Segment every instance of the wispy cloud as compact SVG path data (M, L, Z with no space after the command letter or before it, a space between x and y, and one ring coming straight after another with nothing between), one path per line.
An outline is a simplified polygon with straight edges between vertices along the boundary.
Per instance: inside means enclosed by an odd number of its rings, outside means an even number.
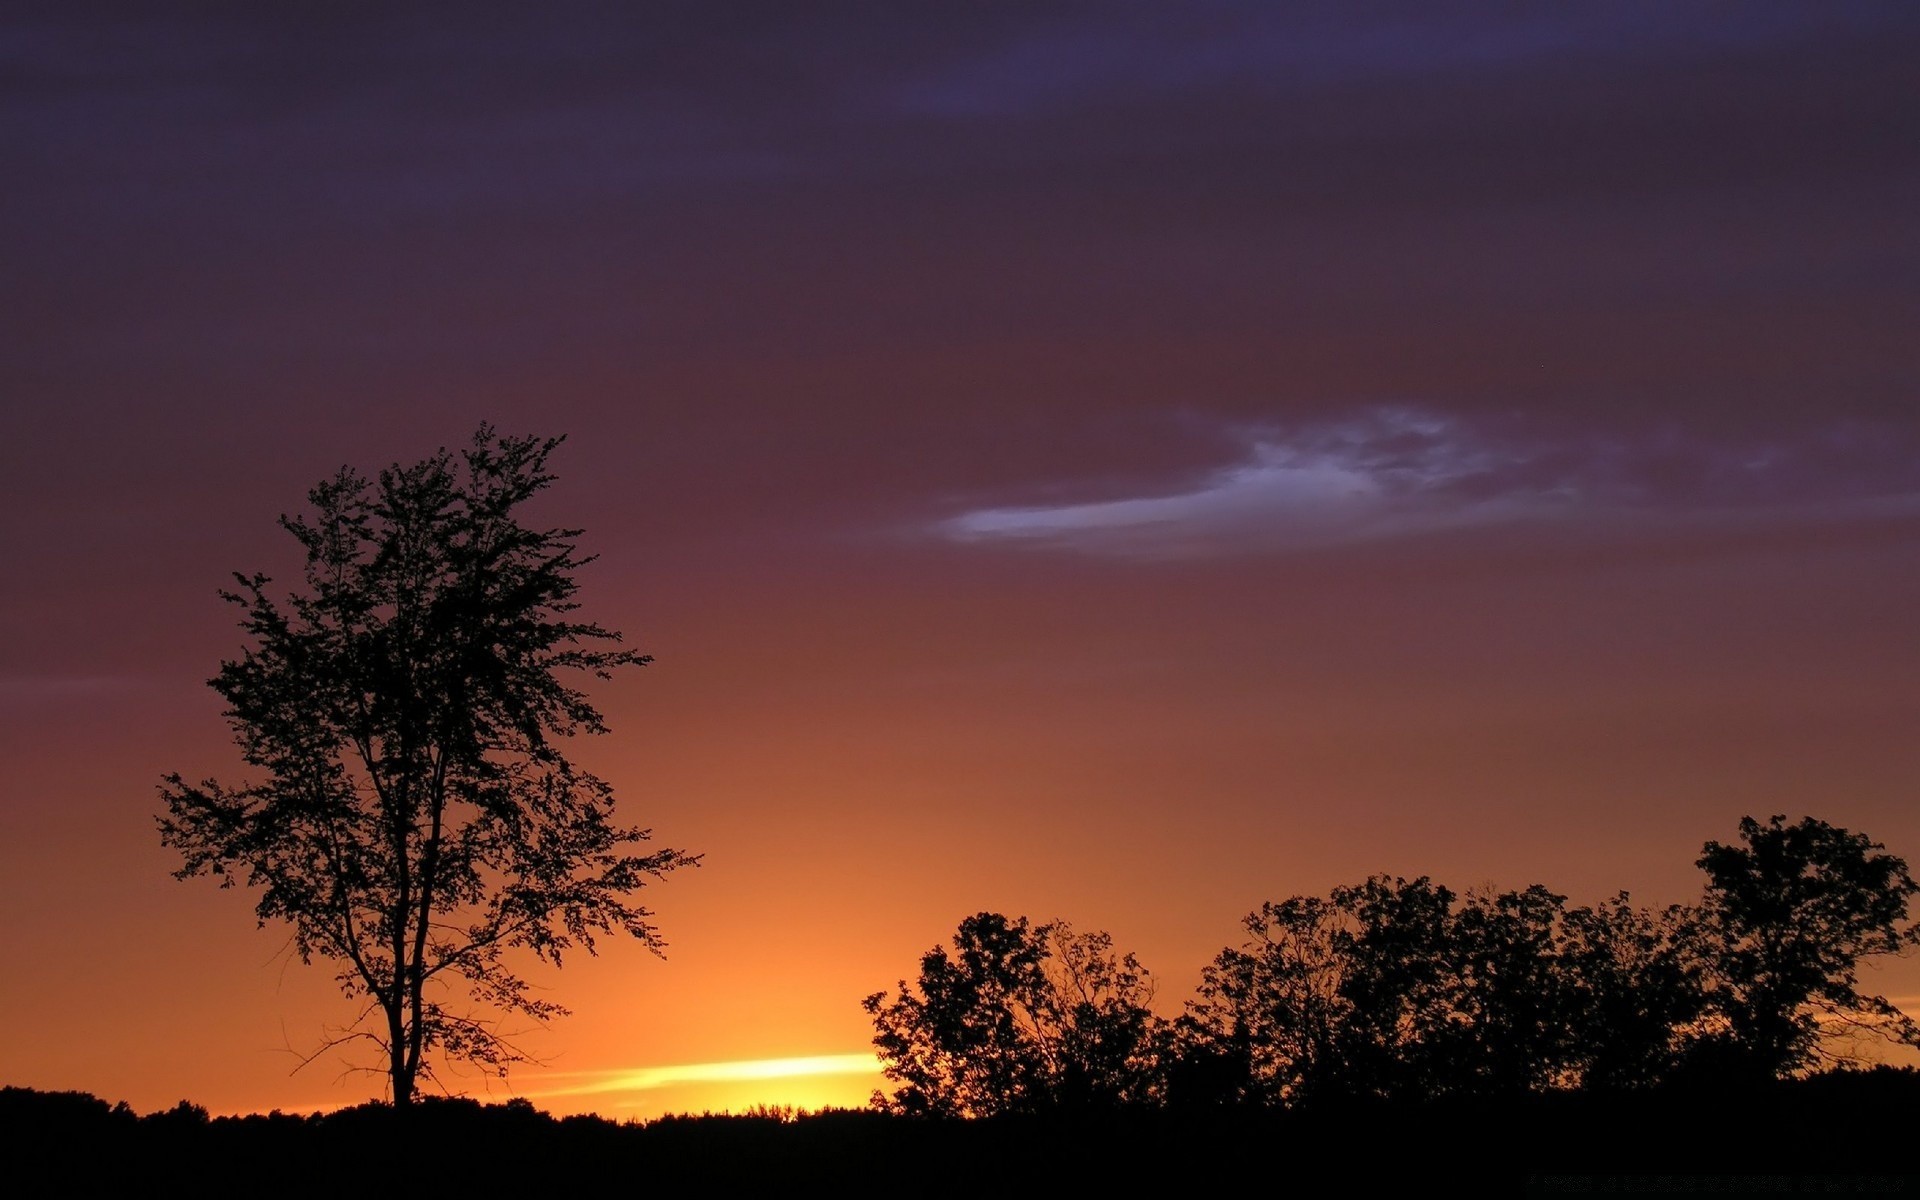
M1920 460L1911 450L1851 428L1791 440L1720 442L1667 431L1631 436L1551 437L1399 406L1378 408L1339 422L1244 431L1242 460L1149 494L1040 505L977 507L936 523L935 533L954 542L1039 546L1115 556L1173 558L1253 551L1290 550L1518 521L1826 508L1920 511Z

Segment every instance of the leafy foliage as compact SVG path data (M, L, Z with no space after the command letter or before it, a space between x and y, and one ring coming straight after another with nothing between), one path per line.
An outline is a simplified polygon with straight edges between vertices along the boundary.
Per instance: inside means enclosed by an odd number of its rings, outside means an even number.
M643 884L698 859L675 849L634 852L649 833L614 823L612 788L566 759L560 743L574 734L606 732L601 716L565 673L602 677L649 661L600 625L574 620L579 531L523 525L520 508L554 481L545 464L560 440L501 437L483 425L465 452L387 468L373 482L346 468L309 492L312 515L280 519L306 552L305 591L276 599L266 575L242 575L224 598L240 607L251 648L212 678L245 761L261 779L238 787L165 777L161 840L182 854L181 878L203 875L260 889L257 919L286 922L301 960L334 959L342 992L367 1003L343 1038L369 1038L382 1048L395 1104L407 1104L437 1055L499 1071L522 1057L502 1032L503 1015L547 1020L565 1010L535 994L507 958L516 948L555 965L574 947L593 951L596 935L623 933L659 950L650 912L629 898Z
M1920 929L1904 924L1916 885L1903 862L1864 836L1809 818L1791 826L1779 818L1741 821L1739 845L1706 844L1698 864L1709 876L1700 905L1642 909L1624 891L1596 905L1574 907L1544 887L1458 894L1429 880L1377 876L1327 893L1267 903L1244 919L1247 940L1216 955L1178 1021L1164 1022L1150 1011L1151 985L1132 957L1115 958L1106 934L1077 937L1066 927L983 913L962 922L951 952L937 946L923 958L918 989L865 999L895 1093L875 1100L891 1112L970 1116L1123 1105L1313 1107L1346 1101L1422 1101L1456 1095L1503 1103L1574 1091L1623 1094L1678 1081L1694 1085L1774 1079L1859 1061L1857 1043L1876 1038L1920 1046L1920 1026L1885 999L1858 991L1858 966L1867 957L1900 953L1920 941Z
M1717 962L1710 998L1716 1029L1733 1056L1758 1074L1783 1075L1851 1055L1847 1045L1857 1037L1881 1037L1920 1046L1920 1026L1884 998L1859 992L1857 964L1865 956L1897 953L1918 941L1914 927L1905 927L1909 899L1920 890L1904 862L1867 837L1808 817L1790 826L1778 814L1763 825L1749 816L1740 822L1740 845L1707 842L1697 864L1710 878L1702 916Z
M1117 1107L1147 1103L1157 1096L1162 1023L1149 1009L1153 981L1132 955L1116 956L1107 933L1076 934L1062 921L1035 925L995 913L980 913L961 922L950 951L937 945L922 958L917 995L903 980L895 998L883 991L867 997L862 1006L873 1019L886 1075L899 1085L891 1098L875 1094L876 1105L894 1112L939 1116L974 1116Z
M1920 1027L1887 1000L1857 991L1857 964L1868 956L1898 953L1917 939L1903 924L1916 885L1901 861L1867 838L1810 818L1790 827L1778 816L1767 825L1743 819L1740 847L1708 843L1698 864L1710 877L1702 905L1653 911L1634 907L1625 892L1594 907L1574 907L1544 888L1460 897L1427 881L1376 877L1328 894L1267 904L1245 919L1249 940L1216 956L1178 1026L1181 1061L1171 1069L1174 1098L1302 1105L1330 1098L1420 1098L1642 1088L1684 1076L1788 1075L1818 1064L1852 1061L1854 1041L1878 1037L1920 1046Z
M1697 910L1680 904L1657 910L1638 908L1624 891L1598 905L1571 909L1564 916L1559 968L1568 1039L1566 1064L1568 1081L1590 1090L1609 1091L1644 1088L1671 1078L1685 1066L1706 1008L1705 984L1707 973Z
M1376 875L1359 885L1335 888L1327 898L1299 897L1266 905L1245 919L1249 941L1224 951L1205 969L1199 994L1182 1020L1183 1042L1191 1052L1238 1063L1243 1075L1232 1085L1237 1099L1298 1105L1329 1098L1423 1096L1472 1086L1479 1075L1495 1079L1516 1060L1534 1067L1537 1044L1552 1027L1551 994L1526 993L1526 981L1542 972L1536 930L1518 927L1544 903L1559 900L1542 892L1503 896L1456 911L1456 895L1423 877L1412 881Z

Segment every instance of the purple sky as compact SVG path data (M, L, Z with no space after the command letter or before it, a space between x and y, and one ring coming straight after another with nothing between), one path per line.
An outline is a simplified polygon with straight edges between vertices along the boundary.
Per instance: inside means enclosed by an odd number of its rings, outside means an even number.
M239 898L171 882L151 824L160 772L238 774L207 678L240 643L216 590L231 571L297 566L272 519L343 462L370 469L464 440L476 424L570 436L543 512L589 530L588 606L660 662L603 697L615 734L584 750L666 843L708 852L708 866L659 890L669 961L617 955L554 977L580 1015L545 1037L581 1071L864 1049L858 1002L980 908L1109 928L1158 970L1170 1010L1251 906L1379 871L1686 900L1698 846L1750 812L1813 812L1920 856L1920 337L1920 10L1907 3L1666 3L1594 5L1284 4L14 5L0 22L0 610L0 746L13 768L0 788L0 961L37 964L45 983L0 985L10 1029L118 1029L80 1049L65 1035L0 1048L0 1081L239 1107L359 1098L260 1049L326 1006L324 972L281 972ZM770 1014L742 965L767 953L784 982ZM767 913L799 904L808 932L765 949Z

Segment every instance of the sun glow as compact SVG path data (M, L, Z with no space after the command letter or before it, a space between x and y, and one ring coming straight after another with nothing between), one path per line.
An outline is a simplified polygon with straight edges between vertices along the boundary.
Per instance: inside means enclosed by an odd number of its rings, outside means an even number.
M529 1097L576 1096L646 1090L691 1084L737 1083L816 1076L879 1075L882 1066L871 1052L688 1064L550 1075L560 1086L529 1093Z

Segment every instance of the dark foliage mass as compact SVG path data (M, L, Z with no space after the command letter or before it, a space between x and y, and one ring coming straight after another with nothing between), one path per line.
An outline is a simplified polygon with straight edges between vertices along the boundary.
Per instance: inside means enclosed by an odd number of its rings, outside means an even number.
M545 464L559 441L502 437L483 426L468 449L386 469L371 481L346 468L310 492L311 515L280 520L305 552L304 590L277 597L265 575L242 575L230 594L251 647L212 679L254 782L239 786L166 778L161 836L184 860L178 873L258 888L257 919L286 923L301 960L332 959L342 991L364 1007L336 1039L377 1043L395 1104L407 1105L439 1056L500 1072L521 1056L500 1026L502 1016L543 1020L564 1010L534 993L508 956L515 951L551 963L602 934L628 934L657 949L657 931L632 894L651 879L696 860L678 849L636 852L648 832L615 823L611 787L568 760L561 745L571 734L604 732L601 716L571 680L644 664L647 657L620 647L617 632L575 619L579 531L527 525L522 507L554 481Z
M1682 1068L1689 1039L1706 1029L1706 951L1687 909L1637 910L1623 894L1594 907L1573 907L1545 888L1461 897L1428 881L1376 877L1321 898L1298 897L1265 907L1247 918L1248 942L1222 952L1204 973L1199 994L1179 1024L1184 1052L1207 1064L1207 1075L1191 1084L1204 1099L1302 1105L1337 1099L1499 1095L1583 1088L1635 1087L1657 1082Z
M951 952L937 947L923 958L917 987L866 999L892 1092L876 1104L906 1115L965 1116L1155 1107L1190 1110L1254 1107L1310 1112L1360 1104L1507 1103L1546 1095L1615 1094L1659 1087L1747 1087L1859 1061L1872 1041L1920 1046L1920 1026L1885 999L1857 991L1857 965L1868 956L1897 953L1920 940L1905 919L1916 885L1903 861L1866 837L1810 819L1742 820L1737 844L1707 843L1698 862L1708 879L1699 904L1646 910L1623 893L1593 906L1575 906L1543 887L1460 895L1427 879L1376 877L1317 896L1265 904L1245 919L1246 941L1217 955L1179 1019L1165 1023L1149 1009L1148 973L1130 956L1115 956L1110 939L984 912L961 923Z
M1720 1020L1714 1033L1760 1073L1780 1074L1810 1067L1833 1055L1834 1034L1843 1040L1890 1033L1910 1043L1917 1041L1914 1023L1883 998L1858 992L1857 965L1864 956L1896 953L1916 942L1916 930L1902 928L1910 899L1920 888L1903 862L1866 837L1810 819L1788 826L1777 816L1764 825L1748 817L1741 822L1739 846L1708 842L1697 864L1710 878L1701 920L1718 967L1709 982L1711 1009Z
M1106 933L1076 934L1063 921L1036 925L987 912L962 921L951 953L938 946L923 956L917 996L903 981L895 998L879 992L863 1001L877 1028L875 1042L900 1088L891 1096L875 1095L876 1107L905 1114L970 1117L1120 1107L1157 1101L1166 1025L1149 1009L1153 981L1132 955L1117 956Z

